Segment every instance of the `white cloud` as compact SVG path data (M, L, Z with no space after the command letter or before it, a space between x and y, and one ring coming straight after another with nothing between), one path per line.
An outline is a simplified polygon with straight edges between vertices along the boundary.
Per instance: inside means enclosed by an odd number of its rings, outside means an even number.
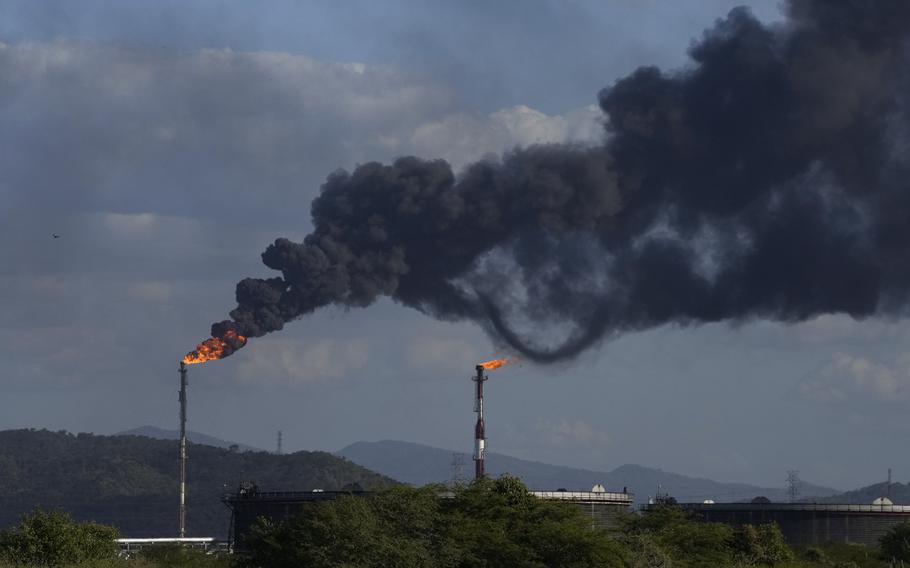
M492 112L486 116L467 113L455 113L437 121L428 122L417 127L403 147L422 156L439 156L445 158L458 169L489 154L497 154L517 146L566 142L595 143L601 140L603 130L600 112L594 105L575 110L565 116L549 115L523 105Z
M885 365L863 357L858 357L837 351L832 357L830 361L815 372L805 377L798 387L802 395L813 401L829 404L869 402L882 403L899 403L908 401L910 390L910 354L904 354L892 365Z
M73 323L37 329L0 329L0 341L9 352L17 354L15 358L7 358L6 371L0 379L0 384L12 388L63 388L87 385L96 375L120 376L123 361L130 361L130 346L124 344L116 329L94 329L84 325Z
M582 420L576 419L562 419L557 421L544 421L537 424L537 429L541 435L541 440L547 445L562 448L588 448L594 451L604 449L612 444L612 438L609 434L594 427Z
M324 177L338 167L350 167L368 160L387 160L406 153L449 159L457 166L520 145L568 141L591 142L601 138L600 112L593 105L560 115L548 115L522 104L484 115L458 107L456 94L449 88L414 78L396 69L358 63L322 61L299 54L205 49L194 51L152 50L86 42L0 44L0 144L18 151L0 157L0 184L30 192L33 205L45 194L65 198L45 201L65 209L77 205L127 212L156 212L152 206L198 214L243 210L243 206L277 208L274 202L262 201L265 196L296 195L313 196Z
M127 288L127 296L133 299L154 304L164 304L169 302L172 298L174 287L173 283L169 282L155 281L131 282Z
M364 339L323 339L312 342L305 342L268 337L251 341L243 350L244 356L237 370L237 377L240 382L246 384L255 384L268 383L289 385L319 381L342 379L357 371L366 367L369 357L369 345Z
M404 359L408 366L420 370L434 370L463 367L469 368L471 363L478 360L477 350L467 341L463 339L440 337L412 337L405 346L405 354Z

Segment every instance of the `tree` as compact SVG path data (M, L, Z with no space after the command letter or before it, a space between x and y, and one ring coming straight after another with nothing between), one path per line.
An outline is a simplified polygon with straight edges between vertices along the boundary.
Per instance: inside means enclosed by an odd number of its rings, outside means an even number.
M622 542L627 548L632 568L672 568L673 561L669 553L664 550L657 542L653 535L647 534L637 534L623 537Z
M315 568L350 566L369 568L491 568L506 566L518 568L622 568L628 565L621 545L604 532L592 528L580 509L569 505L541 500L534 497L518 479L506 476L494 480L484 479L453 492L440 486L417 489L401 487L368 496L348 496L307 506L299 517L284 523L259 522L245 538L251 552L247 564L254 567L285 568L304 566Z
M247 535L246 542L251 552L249 565L271 568L280 568L345 566L403 568L432 568L438 566L454 566L454 554L448 541L446 523L439 511L438 489L432 487L421 489L397 488L370 497L344 496L332 501L311 504L296 518L284 523L276 523L260 520Z
M880 540L880 544L883 555L888 559L905 562L910 562L910 523L905 523L892 527Z
M632 550L641 549L642 554L646 549L648 557L663 563L667 556L672 560L672 566L686 568L714 568L730 565L733 561L733 552L730 546L733 536L733 529L723 524L698 522L688 517L682 509L675 505L666 504L655 507L644 516L630 516L624 520L622 531L622 539Z
M115 528L93 523L78 523L67 513L60 511L45 512L37 509L31 513L23 516L19 525L10 530L0 531L0 559L15 564L33 564L49 566L59 566L91 560L98 560L116 557L118 532Z
M751 565L758 564L772 566L793 559L793 552L786 543L780 530L776 524L772 523L757 526L747 525L737 529L733 543L736 558L739 562Z

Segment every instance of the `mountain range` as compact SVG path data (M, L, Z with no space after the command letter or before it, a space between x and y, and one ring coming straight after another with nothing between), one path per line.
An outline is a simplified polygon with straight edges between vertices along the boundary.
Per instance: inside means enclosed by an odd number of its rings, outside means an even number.
M231 441L224 440L210 435L188 430L187 435L188 442L198 444L239 451L247 451L260 452L264 451L263 449ZM162 440L179 440L179 431L165 429L149 425L146 425L116 433L115 436L144 436L150 438Z
M718 501L746 501L760 495L777 502L790 500L785 487L767 487L735 482L721 482L705 478L688 476L655 468L627 463L608 472L543 463L490 452L486 461L487 473L496 476L506 473L518 476L533 490L587 490L599 483L609 490L620 491L624 488L633 493L637 504L644 504L659 491L671 495L681 502L698 502L707 499ZM460 477L467 482L473 475L473 463L469 454L462 454L451 450L402 441L385 440L376 442L356 442L334 453L354 463L393 479L418 486L430 483L451 483L456 475L453 459L457 455L461 456ZM886 493L886 489L875 485L844 493L832 488L803 482L800 488L800 500L821 502L866 503ZM123 433L170 440L177 440L178 432L146 425ZM235 445L248 451L260 450L204 434L188 432L189 440L225 448ZM910 502L910 485L892 484L892 499L896 502Z
M496 453L488 453L486 459L486 472L494 477L507 472L521 478L529 488L536 490L589 490L596 484L602 484L610 491L620 491L625 488L634 494L636 503L644 503L659 490L672 496L681 502L698 502L708 499L719 501L745 501L761 495L773 501L787 501L788 497L786 487L764 487L741 483L718 482L711 479L692 477L638 465L623 465L607 472L561 466L526 460ZM409 442L384 440L376 442L357 442L335 452L352 462L397 480L414 485L451 482L456 474L453 462L458 452ZM800 494L805 497L827 498L840 493L835 489L803 482ZM473 464L470 455L461 454L464 462L462 476L469 480L473 475Z

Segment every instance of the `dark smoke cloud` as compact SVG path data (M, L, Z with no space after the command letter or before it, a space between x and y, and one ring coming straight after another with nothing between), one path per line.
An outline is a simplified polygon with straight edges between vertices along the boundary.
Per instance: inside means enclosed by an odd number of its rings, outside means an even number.
M910 3L905 0L792 0L786 7L787 23L765 26L744 9L735 9L690 47L691 66L671 73L644 66L600 93L599 104L609 119L603 147L535 146L471 165L457 179L447 163L407 157L388 165L372 163L330 175L312 206L314 230L301 244L278 238L261 256L281 277L243 280L237 286L238 307L212 330L216 335L231 327L252 338L280 329L287 322L329 304L364 308L383 295L440 319L477 321L498 342L541 363L569 358L607 337L652 326L763 318L793 323L827 312L843 312L855 317L904 314L910 287L910 197L907 162L899 150L907 132L906 99Z

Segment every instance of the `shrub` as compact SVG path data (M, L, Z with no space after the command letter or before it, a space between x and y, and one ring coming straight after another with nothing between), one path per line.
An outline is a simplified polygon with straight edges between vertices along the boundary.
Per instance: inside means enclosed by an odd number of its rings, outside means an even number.
M115 558L118 550L116 542L118 531L114 528L94 523L78 523L67 513L60 511L45 512L37 509L31 513L23 516L19 525L9 530L0 531L0 559L13 564L31 564L54 567L83 562Z
M903 523L892 528L880 539L880 543L883 555L890 560L906 562L910 561L910 523Z
M218 568L230 565L230 560L218 555L208 554L202 551L175 544L148 546L140 550L139 559L147 561L150 565L171 568Z
M739 562L749 565L765 565L772 566L792 559L794 555L784 539L779 527L775 524L765 524L757 526L747 525L737 529L733 542L733 547L735 551L735 556Z

